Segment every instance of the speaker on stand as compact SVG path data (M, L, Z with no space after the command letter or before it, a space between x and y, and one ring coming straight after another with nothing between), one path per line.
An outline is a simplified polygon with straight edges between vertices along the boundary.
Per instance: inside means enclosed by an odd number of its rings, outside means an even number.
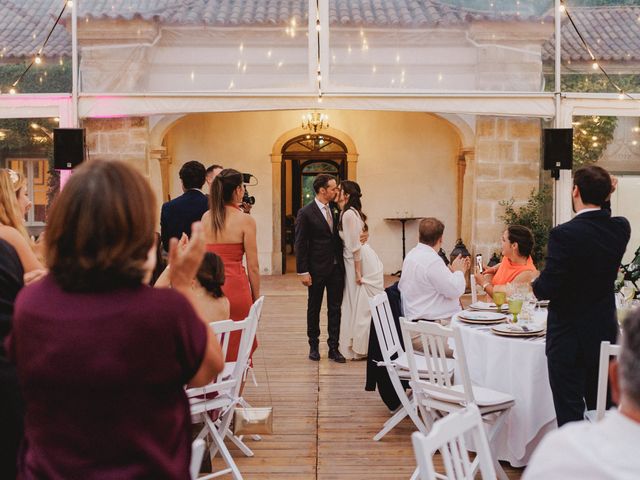
M544 129L543 144L543 166L544 170L550 170L553 178L558 179L560 170L571 170L573 165L573 128L551 128L549 129Z
M72 169L84 161L85 155L85 129L79 128L55 128L53 135L53 149L54 169L59 170L65 170Z

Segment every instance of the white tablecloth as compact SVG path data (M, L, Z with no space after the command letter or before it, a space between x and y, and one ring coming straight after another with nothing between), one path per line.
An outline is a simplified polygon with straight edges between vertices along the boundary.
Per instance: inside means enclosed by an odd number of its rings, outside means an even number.
M522 467L526 465L533 451L546 432L557 428L551 390L549 385L544 337L534 339L502 337L494 334L485 326L470 325L460 322L454 316L451 326L458 326L461 333L472 384L514 395L516 404L511 409L505 424L492 444L496 451L498 459L508 461L513 467Z

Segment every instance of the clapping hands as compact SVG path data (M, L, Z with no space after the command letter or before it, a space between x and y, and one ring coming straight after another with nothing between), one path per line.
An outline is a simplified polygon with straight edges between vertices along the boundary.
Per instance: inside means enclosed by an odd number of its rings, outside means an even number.
M171 284L175 289L190 288L192 282L195 277L203 258L205 251L205 246L204 231L201 222L196 222L192 224L191 237L190 241L184 233L179 241L173 237L170 242L169 255L170 272L169 275Z

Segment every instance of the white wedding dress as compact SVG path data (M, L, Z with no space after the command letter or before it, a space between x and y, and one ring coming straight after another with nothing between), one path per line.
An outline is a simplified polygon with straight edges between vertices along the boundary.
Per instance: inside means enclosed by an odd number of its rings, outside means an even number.
M339 344L339 350L346 359L358 359L367 356L371 317L368 299L382 292L384 288L383 271L382 263L373 249L367 244L362 245L359 239L364 227L364 223L355 209L350 209L342 214L342 229L339 233L344 245L343 253L345 268L345 285L341 313L341 322ZM355 267L354 260L361 259L362 265L362 285L357 285L355 277Z

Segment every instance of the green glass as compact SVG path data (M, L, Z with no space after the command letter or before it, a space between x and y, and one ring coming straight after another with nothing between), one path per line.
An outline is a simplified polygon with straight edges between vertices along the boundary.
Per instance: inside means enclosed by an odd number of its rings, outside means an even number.
M497 305L498 309L505 303L506 303L506 293L504 292L494 292L493 295L493 300L496 305Z
M508 299L508 307L509 313L513 313L513 323L517 323L517 315L521 312L523 303L523 300L518 298L512 298Z

